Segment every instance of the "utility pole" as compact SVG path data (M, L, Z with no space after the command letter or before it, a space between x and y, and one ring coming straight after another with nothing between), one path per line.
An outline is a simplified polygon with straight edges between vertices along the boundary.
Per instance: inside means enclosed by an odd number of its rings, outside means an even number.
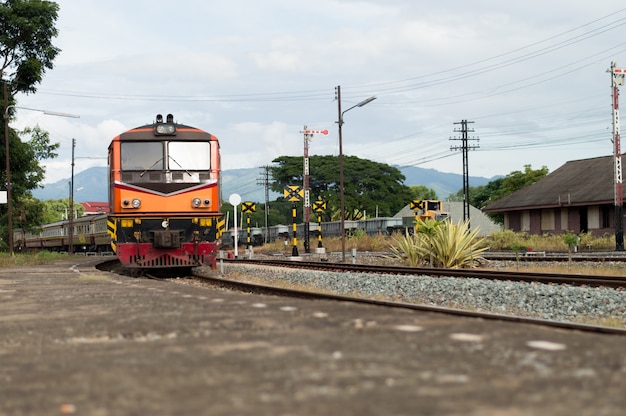
M71 156L72 154L71 167L71 180L69 184L69 210L68 233L69 241L68 250L68 254L71 255L73 254L74 223L73 225L74 217L74 171L75 161L74 152L76 144L76 141L73 137L72 142L72 149Z
M454 128L454 132L461 132L461 138L450 138L450 140L461 140L462 144L461 147L455 146L450 146L452 151L461 149L463 157L463 197L464 201L463 210L463 220L468 222L468 228L469 230L470 210L469 187L468 152L471 149L475 149L479 147L478 145L468 145L468 140L474 140L478 141L480 139L474 138L468 139L468 133L475 131L472 129L468 129L468 123L475 123L472 121L463 120L460 122L454 122L455 125L461 124L461 129Z
M615 235L616 251L624 251L623 213L623 191L622 168L622 161L620 141L619 106L619 90L618 86L624 85L626 69L622 69L616 68L616 63L613 61L610 68L611 78L612 100L613 135L614 155L614 199L615 221Z
M264 238L266 243L270 242L269 241L269 228L268 224L269 214L269 186L270 182L269 177L270 167L266 165L262 167L261 177L257 179L257 185L260 185L264 187L264 191L265 203L264 205L265 209L264 218L265 216L265 234Z

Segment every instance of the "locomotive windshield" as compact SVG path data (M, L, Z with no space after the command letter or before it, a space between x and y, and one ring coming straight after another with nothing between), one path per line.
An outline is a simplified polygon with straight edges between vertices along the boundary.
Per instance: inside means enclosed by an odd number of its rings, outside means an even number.
M163 170L163 146L161 142L125 142L121 144L121 166L122 170L130 171L133 170L141 171L150 170Z
M210 144L206 142L178 142L125 142L121 143L121 167L123 171L158 171L162 170L181 171L204 171L210 169Z
M210 150L209 143L205 142L168 142L169 170L187 170L189 171L210 170Z

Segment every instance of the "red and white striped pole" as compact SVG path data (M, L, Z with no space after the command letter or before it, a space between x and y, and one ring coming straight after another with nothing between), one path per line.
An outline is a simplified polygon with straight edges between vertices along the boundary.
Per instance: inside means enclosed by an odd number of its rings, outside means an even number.
M308 146L308 142L312 139L314 134L319 134L328 135L328 130L310 130L304 125L304 130L300 132L304 134L304 171L303 180L304 202L303 212L304 232L304 238L305 252L310 254L310 239L309 234L310 212L311 203L310 201L309 178L309 167Z
M616 68L616 63L612 61L611 66L612 107L613 123L614 164L614 198L615 220L615 229L616 251L624 251L623 213L623 190L622 161L620 139L619 108L619 90L618 86L623 85L626 72L626 69Z

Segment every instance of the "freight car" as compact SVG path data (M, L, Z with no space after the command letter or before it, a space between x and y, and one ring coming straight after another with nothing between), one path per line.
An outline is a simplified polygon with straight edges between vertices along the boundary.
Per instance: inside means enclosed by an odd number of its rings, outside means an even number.
M243 246L251 245L254 246L260 246L264 244L264 237L263 230L258 227L250 227L250 240L248 243L248 233L247 228L238 228L237 233L238 245ZM234 247L234 229L231 229L223 233L222 238L222 245L224 248L229 247Z
M114 137L109 146L109 203L108 226L112 247L123 266L137 269L204 266L215 267L217 251L224 228L224 221L221 212L221 175L219 143L217 137L203 130L175 122L173 115L168 114L165 119L159 114L153 123L132 129Z

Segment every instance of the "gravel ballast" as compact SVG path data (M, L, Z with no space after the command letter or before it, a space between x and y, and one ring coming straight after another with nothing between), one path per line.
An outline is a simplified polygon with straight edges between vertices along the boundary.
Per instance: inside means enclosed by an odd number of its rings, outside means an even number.
M607 288L597 288L522 282L494 281L471 278L459 278L358 273L309 271L268 266L261 266L229 263L224 265L225 274L229 277L238 280L255 279L290 287L304 287L342 295L353 295L379 299L383 298L404 302L488 312L553 320L622 326L626 326L626 291Z

